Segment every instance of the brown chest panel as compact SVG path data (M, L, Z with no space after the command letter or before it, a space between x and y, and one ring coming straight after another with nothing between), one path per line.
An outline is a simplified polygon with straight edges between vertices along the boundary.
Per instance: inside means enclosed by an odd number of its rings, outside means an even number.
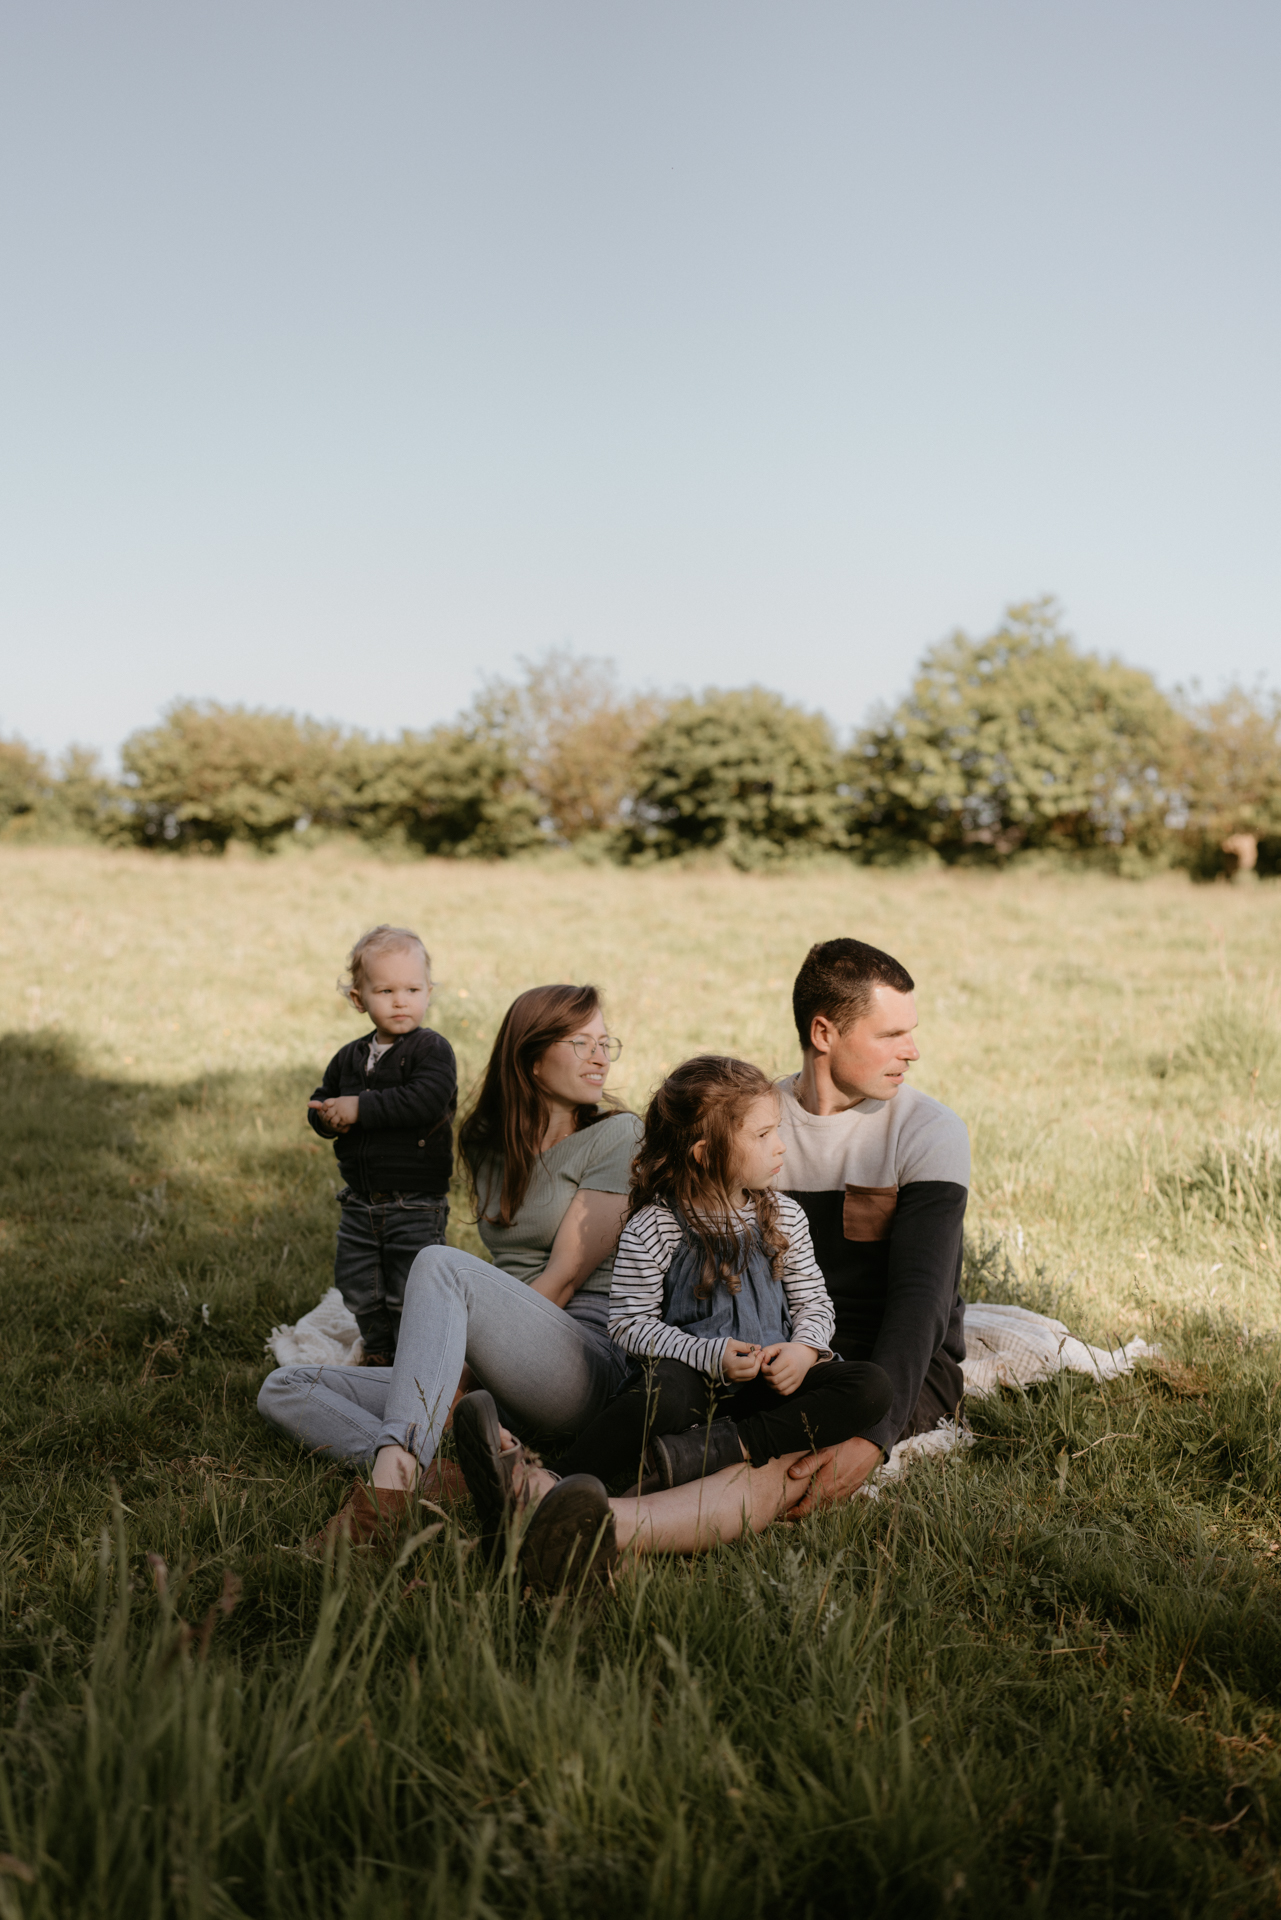
M898 1186L876 1187L846 1183L842 1217L844 1238L851 1241L872 1242L888 1238L897 1204Z

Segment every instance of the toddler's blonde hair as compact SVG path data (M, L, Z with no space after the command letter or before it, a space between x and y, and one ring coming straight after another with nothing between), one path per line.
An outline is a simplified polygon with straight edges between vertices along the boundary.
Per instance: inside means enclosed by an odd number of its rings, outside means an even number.
M429 987L432 979L430 954L420 936L410 929L382 924L364 933L355 944L347 958L347 975L337 983L340 994L349 1001L352 994L360 995L364 984L365 965L370 955L416 946L422 951Z

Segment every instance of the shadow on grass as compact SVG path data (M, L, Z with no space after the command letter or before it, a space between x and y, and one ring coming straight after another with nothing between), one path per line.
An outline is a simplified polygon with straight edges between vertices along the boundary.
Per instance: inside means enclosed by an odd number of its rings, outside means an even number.
M104 1078L87 1068L72 1045L58 1036L0 1036L0 1094L10 1139L0 1172L0 1519L8 1552L62 1571L78 1593L115 1482L130 1510L145 1518L146 1545L179 1557L234 1556L274 1532L295 1543L332 1504L335 1467L299 1455L264 1426L255 1408L257 1390L271 1362L262 1345L272 1325L308 1309L331 1282L337 1175L331 1154L306 1130L303 1106L312 1086L306 1073L223 1074L175 1087ZM279 1487L280 1519L259 1504L247 1515L246 1490Z
M117 1366L155 1380L175 1370L161 1359L146 1367L151 1343L180 1336L189 1351L244 1362L256 1358L271 1321L313 1302L329 1278L337 1180L331 1163L303 1126L302 1108L310 1088L298 1073L224 1074L175 1088L105 1079L83 1069L72 1046L59 1038L0 1036L0 1100L10 1121L10 1144L0 1171L0 1217L4 1222L0 1333L7 1354L42 1355L55 1368L82 1365L109 1378Z

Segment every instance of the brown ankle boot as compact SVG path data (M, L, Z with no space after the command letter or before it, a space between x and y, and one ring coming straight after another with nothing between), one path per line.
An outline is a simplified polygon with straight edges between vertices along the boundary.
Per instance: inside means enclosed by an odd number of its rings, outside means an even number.
M419 1483L419 1498L441 1505L450 1506L468 1498L466 1483L460 1467L457 1462L437 1460L425 1470ZM424 1524L431 1517L427 1514L424 1518Z
M335 1545L340 1537L346 1537L352 1546L377 1545L385 1549L391 1546L397 1534L404 1529L413 1516L419 1495L406 1489L385 1489L368 1487L363 1481L357 1481L344 1504L322 1530L307 1542L307 1551L319 1557L332 1540Z

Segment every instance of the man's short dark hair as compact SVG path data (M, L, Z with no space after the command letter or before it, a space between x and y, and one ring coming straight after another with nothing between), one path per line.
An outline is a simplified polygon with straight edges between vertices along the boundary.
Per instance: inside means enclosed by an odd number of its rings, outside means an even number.
M875 988L881 984L901 993L913 992L914 980L898 962L883 951L853 938L838 938L813 945L801 967L793 988L793 1011L802 1050L811 1048L812 1022L817 1015L828 1017L842 1034L868 1010Z

